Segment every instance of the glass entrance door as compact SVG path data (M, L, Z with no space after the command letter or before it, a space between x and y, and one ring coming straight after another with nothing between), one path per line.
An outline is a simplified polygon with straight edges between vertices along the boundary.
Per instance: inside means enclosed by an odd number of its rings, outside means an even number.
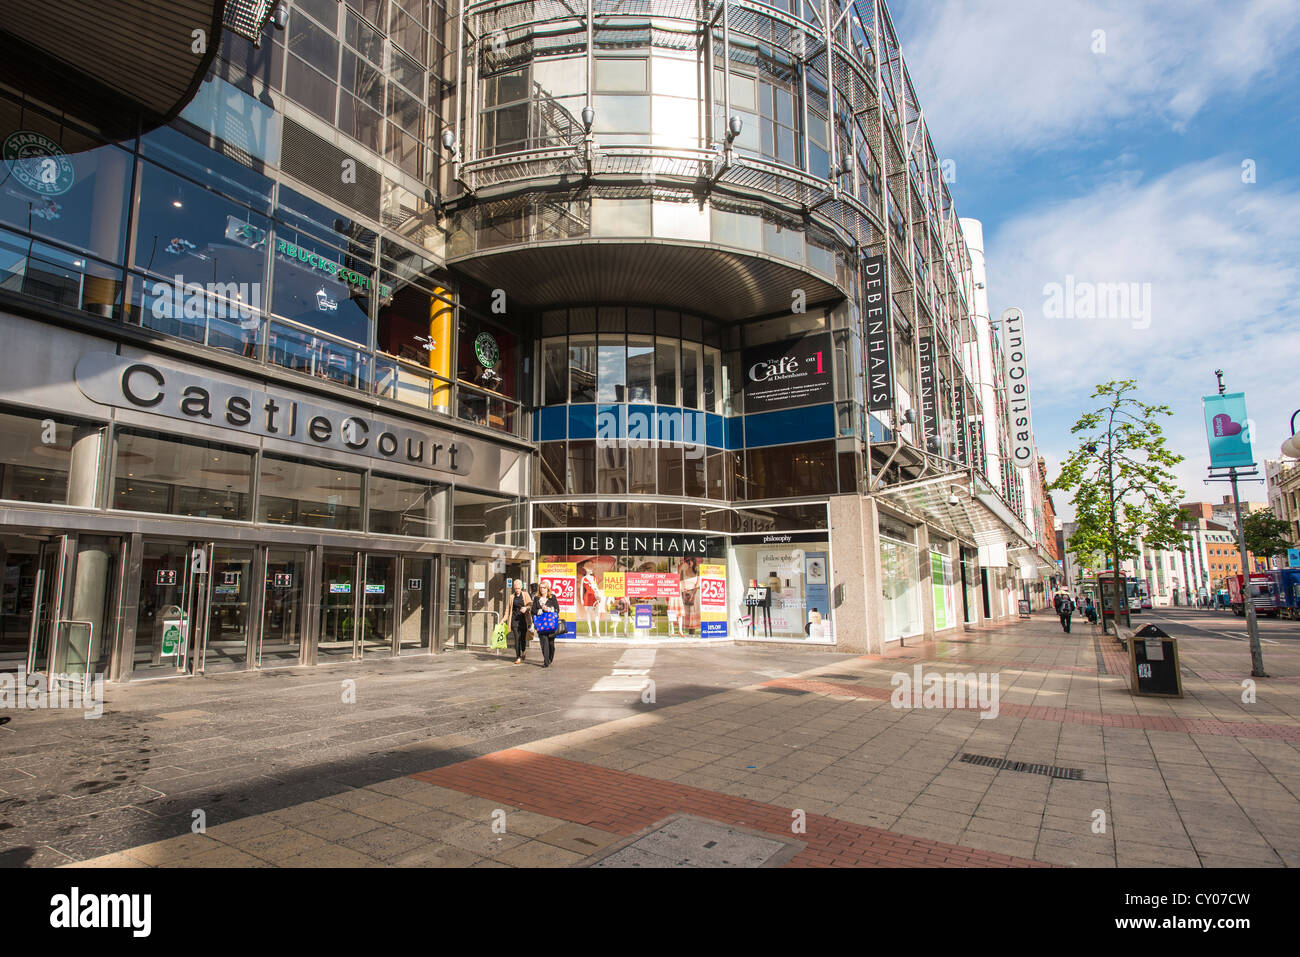
M47 673L50 665L50 654L59 615L58 611L62 598L64 575L64 560L67 550L67 536L60 536L50 541L39 544L32 587L31 608L26 665L28 673Z
M365 559L366 571L363 605L361 643L361 655L391 655L394 650L395 628L395 605L396 599L395 578L397 559L390 556L366 555Z
M357 657L357 622L360 596L356 587L358 554L353 552L328 552L324 553L321 571L320 624L317 647L317 663Z
M303 621L303 594L308 556L305 551L272 548L268 550L264 587L262 621L258 662L261 667L297 664L301 659L301 640Z
M403 559L402 583L400 581L401 607L398 626L400 655L427 653L431 650L434 624L437 620L436 605L437 558L418 556L408 556Z
M454 557L446 560L447 578L447 627L445 637L445 647L461 649L467 647L468 637L468 629L467 625L469 596L468 590L469 578L469 559Z
M25 670L30 656L34 617L37 607L37 582L42 568L43 542L36 536L0 535L0 672Z
M251 611L253 589L254 553L252 548L213 546L210 551L208 610L203 631L203 655L198 671L211 672L241 670L247 667L252 624Z
M201 671L202 629L206 622L212 546L206 543L180 543L146 540L143 545L141 575L132 678L136 679L194 673L197 662Z

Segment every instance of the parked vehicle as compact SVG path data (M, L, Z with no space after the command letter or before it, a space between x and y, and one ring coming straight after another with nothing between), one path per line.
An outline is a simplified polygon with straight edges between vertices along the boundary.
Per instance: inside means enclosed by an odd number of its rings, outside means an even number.
M1279 611L1282 616L1296 620L1300 620L1300 568L1285 568L1271 571L1270 575L1276 578L1281 605Z
M1285 605L1285 598L1275 572L1250 573L1248 588L1250 599L1254 607L1256 615L1266 615L1270 617L1278 617ZM1230 606L1234 614L1244 617L1245 609L1242 593L1243 585L1243 576L1239 574L1228 578Z

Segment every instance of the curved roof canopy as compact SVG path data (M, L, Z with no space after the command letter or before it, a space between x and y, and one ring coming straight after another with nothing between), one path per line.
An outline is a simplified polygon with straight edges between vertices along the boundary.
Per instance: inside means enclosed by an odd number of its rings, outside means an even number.
M190 102L208 71L220 43L226 0L48 0L8 5L0 26L0 81L30 97L101 131L109 139L121 139L134 134L141 122L147 130L171 120Z

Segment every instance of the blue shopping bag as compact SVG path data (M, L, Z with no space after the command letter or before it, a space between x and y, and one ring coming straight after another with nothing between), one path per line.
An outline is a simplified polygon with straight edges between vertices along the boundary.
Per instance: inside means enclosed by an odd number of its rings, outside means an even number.
M533 624L538 633L550 633L559 629L559 618L557 612L548 610L541 612L534 617Z

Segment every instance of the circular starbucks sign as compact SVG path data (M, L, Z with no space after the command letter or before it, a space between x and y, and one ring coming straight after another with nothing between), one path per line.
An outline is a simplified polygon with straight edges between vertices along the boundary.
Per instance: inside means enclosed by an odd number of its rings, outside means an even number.
M3 158L17 181L30 190L42 196L56 196L67 192L75 183L75 169L72 162L57 143L40 133L20 130L9 135L3 143L2 152Z
M493 369L499 362L499 349L493 336L487 332L482 332L475 338L474 347L476 356L480 364L486 369Z

